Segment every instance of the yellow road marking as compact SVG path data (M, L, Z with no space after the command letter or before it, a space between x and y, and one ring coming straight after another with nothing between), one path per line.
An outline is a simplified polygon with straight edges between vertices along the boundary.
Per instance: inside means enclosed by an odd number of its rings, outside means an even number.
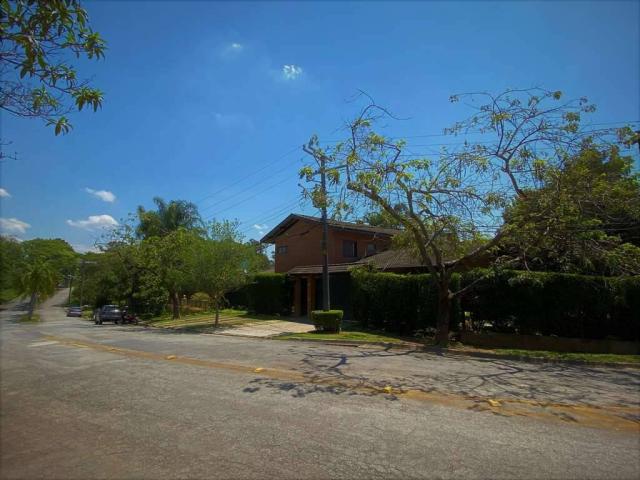
M262 377L343 388L366 394L392 394L398 397L427 402L440 405L476 411L484 411L508 417L518 416L592 427L640 432L640 406L610 405L603 406L570 404L513 398L490 398L449 393L397 388L388 385L381 387L361 381L345 380L338 380L332 377L309 376L293 370L267 368L220 362L189 357L161 354L139 350L126 349L92 342L54 336L44 336L48 340L55 341L68 346L92 349L131 357L210 368L245 374L260 373Z

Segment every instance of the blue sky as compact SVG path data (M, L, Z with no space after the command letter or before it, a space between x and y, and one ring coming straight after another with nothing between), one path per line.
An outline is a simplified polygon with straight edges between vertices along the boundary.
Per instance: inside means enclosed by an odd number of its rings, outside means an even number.
M298 170L304 157L300 147L315 132L323 139L339 139L341 125L358 110L349 100L361 88L405 120L397 134L410 136L441 133L443 128L469 113L447 100L452 93L539 85L564 91L568 96L586 96L599 106L590 122L640 121L640 2L342 2L297 3L104 1L85 3L93 27L109 42L105 61L80 63L80 76L89 77L105 92L104 107L97 113L83 112L71 116L75 129L67 136L56 137L41 122L2 116L2 136L19 158L1 165L3 195L1 217L29 224L6 223L19 238L60 237L81 249L91 246L98 232L95 226L123 219L139 205L150 207L154 196L195 201L205 218L238 218L247 237L257 238L293 210L314 214L312 208L299 206ZM438 138L418 141L426 151Z

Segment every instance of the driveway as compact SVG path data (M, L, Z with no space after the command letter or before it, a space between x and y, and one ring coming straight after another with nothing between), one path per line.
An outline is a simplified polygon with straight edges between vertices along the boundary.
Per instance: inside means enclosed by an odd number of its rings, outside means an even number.
M223 327L216 329L215 333L220 334L251 337L262 338L272 337L288 333L306 333L315 330L314 326L305 319L293 319L285 321L277 320L272 320L256 322L238 326L230 327Z
M130 326L96 325L66 316L55 304L66 297L63 291L42 309L40 324L16 323L17 310L1 311L0 380L0 475L4 478L545 478L638 478L640 474L640 370L465 358L415 351L313 344L233 336L192 334Z

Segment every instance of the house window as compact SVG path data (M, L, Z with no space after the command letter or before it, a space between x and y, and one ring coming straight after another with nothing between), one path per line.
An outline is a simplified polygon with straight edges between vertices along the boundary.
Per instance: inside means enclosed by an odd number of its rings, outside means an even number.
M368 243L366 249L366 255L368 256L372 255L376 253L376 245L373 243Z
M342 247L342 249L343 257L348 258L356 258L357 256L357 243L356 241L348 240L343 240Z
M277 246L276 251L277 254L286 254L288 250L288 247L285 245L279 245L281 246Z

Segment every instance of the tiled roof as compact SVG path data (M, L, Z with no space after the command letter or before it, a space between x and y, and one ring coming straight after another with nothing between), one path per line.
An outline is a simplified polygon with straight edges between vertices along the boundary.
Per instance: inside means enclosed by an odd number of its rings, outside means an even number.
M401 230L373 226L369 225L346 222L335 220L327 220L329 227L335 229L370 233L385 236L392 236L398 234ZM322 222L321 218L298 214L290 214L281 222L263 237L260 241L263 243L274 243L276 237L283 233L297 222L301 220L319 224Z
M286 273L293 275L310 274L322 274L322 265L310 265L308 266L301 266L295 267ZM351 263L346 263L344 264L335 264L329 265L329 273L335 273L348 272L352 268L358 265Z
M401 249L389 250L363 258L355 262L329 265L329 273L334 273L347 272L351 269L365 265L370 265L377 269L384 271L387 270L397 270L421 268L426 267L420 260L408 250ZM286 273L294 275L309 274L322 274L322 265L310 265L308 266L301 266L295 267Z
M393 250L388 250L362 259L357 262L359 264L368 264L373 266L378 269L382 270L404 268L419 268L425 266L418 256L406 249L397 249Z

